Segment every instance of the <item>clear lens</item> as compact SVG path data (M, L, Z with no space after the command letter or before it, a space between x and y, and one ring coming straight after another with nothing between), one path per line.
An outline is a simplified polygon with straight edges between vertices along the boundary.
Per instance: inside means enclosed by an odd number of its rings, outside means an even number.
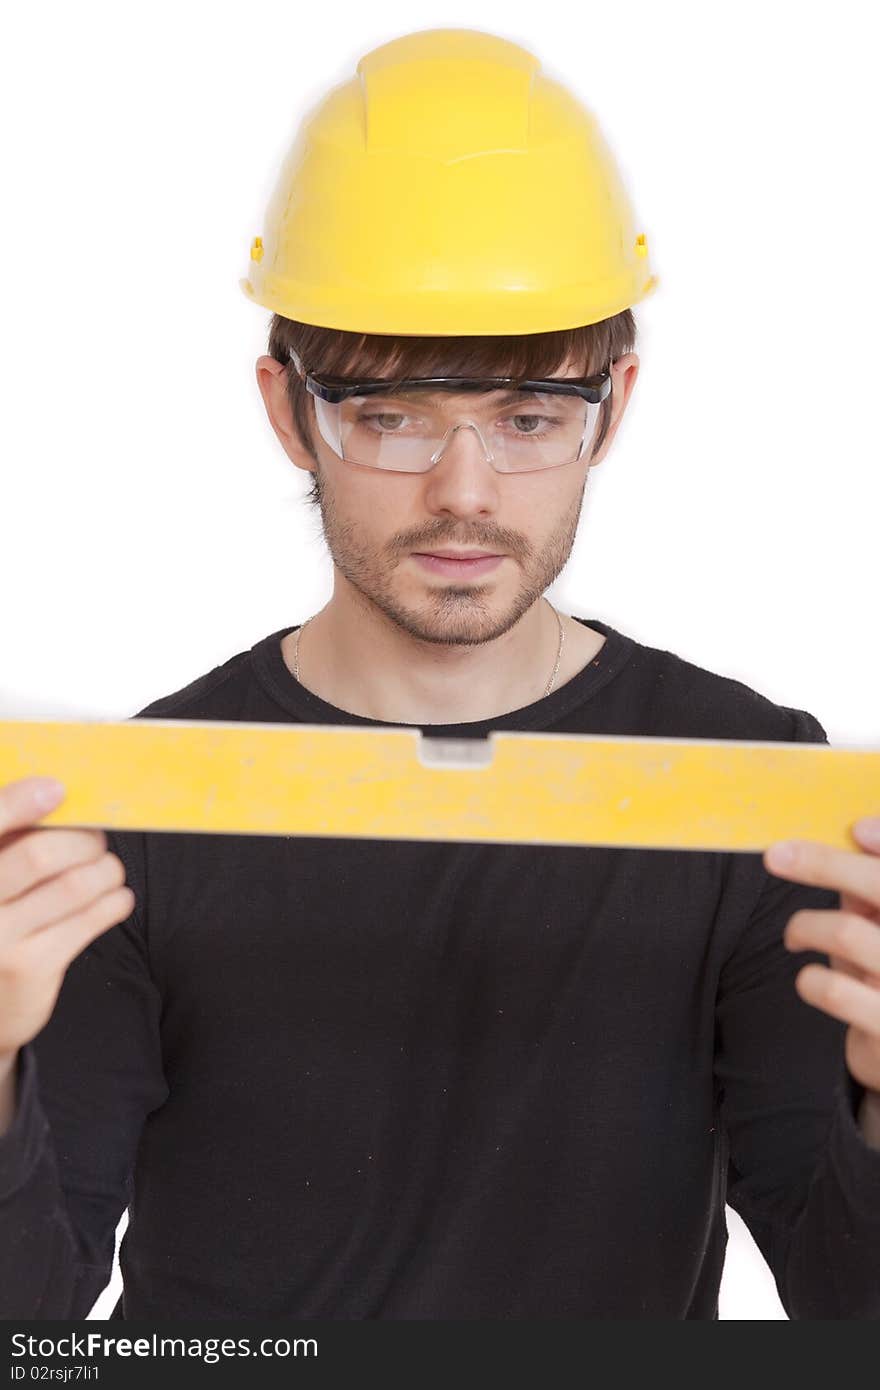
M435 387L411 388L393 394L353 397L335 404L314 396L317 421L325 440L345 461L393 471L422 472L431 468L448 434L446 448L453 441L450 432L458 425L475 425L497 471L514 472L559 466L576 461L583 438L585 446L589 443L600 408L577 395L527 390L455 393L438 391Z

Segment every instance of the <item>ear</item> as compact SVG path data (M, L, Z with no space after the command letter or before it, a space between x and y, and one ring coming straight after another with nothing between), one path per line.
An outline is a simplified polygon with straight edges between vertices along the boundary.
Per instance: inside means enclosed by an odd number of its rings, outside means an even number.
M639 370L640 360L637 354L630 352L617 359L612 367L612 415L607 434L600 449L590 463L591 468L603 460L610 448L630 398Z
M293 417L287 393L287 368L270 355L261 355L255 365L257 382L270 423L285 452L295 465L307 471L316 472L316 466L314 458L302 437Z

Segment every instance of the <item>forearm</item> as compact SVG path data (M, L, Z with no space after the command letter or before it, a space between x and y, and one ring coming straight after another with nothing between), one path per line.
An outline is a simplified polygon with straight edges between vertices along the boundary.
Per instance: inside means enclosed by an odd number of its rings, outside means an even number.
M880 1092L865 1089L859 1108L857 1123L869 1147L880 1151Z

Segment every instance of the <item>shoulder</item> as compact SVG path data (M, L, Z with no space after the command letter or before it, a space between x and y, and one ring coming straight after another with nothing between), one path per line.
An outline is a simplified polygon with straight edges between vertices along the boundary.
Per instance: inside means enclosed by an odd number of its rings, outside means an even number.
M735 675L711 670L672 651L638 643L638 666L644 719L652 734L671 737L765 741L827 741L825 730L814 715L803 709L778 702Z
M240 707L242 697L250 683L250 650L244 650L235 654L222 663L195 677L182 687L156 698L137 712L134 718L231 719L236 717L235 711Z

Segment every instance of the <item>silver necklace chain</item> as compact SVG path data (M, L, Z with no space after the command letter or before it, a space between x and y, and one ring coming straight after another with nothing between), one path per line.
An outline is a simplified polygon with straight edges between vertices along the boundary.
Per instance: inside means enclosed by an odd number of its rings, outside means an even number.
M550 694L559 669L564 640L564 631L558 611L550 605L556 616L559 628L559 642L554 669L548 685L542 698ZM312 619L310 618L298 629L294 652L294 677L299 682L299 666L298 659L299 643L302 633Z

